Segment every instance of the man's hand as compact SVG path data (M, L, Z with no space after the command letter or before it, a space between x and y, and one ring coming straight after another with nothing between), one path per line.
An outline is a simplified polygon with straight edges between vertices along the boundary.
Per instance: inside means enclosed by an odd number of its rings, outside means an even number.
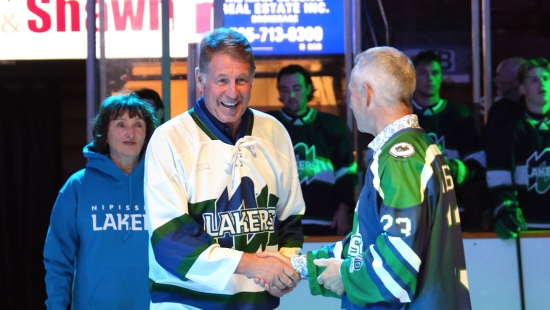
M276 287L270 288L272 289L267 288L266 291L273 296L278 297L282 297L290 292L297 287L295 286L297 285L290 287L288 287L282 290L275 286ZM255 283L256 283L256 279L255 278ZM261 284L259 283L257 283L257 284Z
M300 278L298 274L294 271L290 265L275 257L269 256L263 257L250 253L244 253L235 272L235 273L244 275L248 278L257 278L262 279L269 288L273 288L275 287L282 291L287 288L295 286L294 283L298 282Z
M273 257L278 259L285 263L289 266L291 265L291 262L290 257L288 257L277 251L271 251L267 250L263 252L258 252L255 254L259 257L264 258L269 257Z
M341 236L347 235L351 230L351 218L349 212L348 214L349 206L344 203L340 203L333 217L332 222L331 228L337 230L337 234Z
M504 207L498 214L494 229L498 236L502 239L517 238L519 232L524 231L528 229L527 224L522 214L522 210L517 207Z
M277 286L272 286L267 283L265 279L264 279L259 276L254 276L254 282L262 287L266 290L272 295L277 297L281 297L285 295L294 289L298 284L301 278L296 274L298 279L294 281L294 276L291 274L287 274L287 270L285 268L285 273L289 278L293 279L293 282L285 288L283 289ZM288 265L295 275L295 271L290 266L290 258L284 255L279 252L271 251L266 251L262 252L255 253L258 257L265 258L269 257L276 258Z
M336 293L336 294L340 295L344 294L345 290L344 285L342 279L340 275L340 267L343 260L339 259L332 258L330 259L315 259L313 262L318 266L326 266L327 268L318 276L317 280L319 284L324 286L326 289Z

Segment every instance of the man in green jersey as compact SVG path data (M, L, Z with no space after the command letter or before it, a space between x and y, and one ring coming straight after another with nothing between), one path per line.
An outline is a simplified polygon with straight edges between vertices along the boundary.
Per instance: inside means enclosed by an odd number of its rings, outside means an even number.
M417 116L412 113L411 100L415 85L415 71L409 58L401 52L391 47L376 47L359 54L349 82L350 103L360 131L373 134L375 138L369 145L365 183L356 206L352 231L340 242L289 259L275 252L265 252L259 255L273 255L290 263L302 279L308 279L311 293L315 295L342 297L342 309L471 309L459 215L452 176L448 164L435 143L418 124ZM279 289L265 285L261 278L254 280L271 291Z
M305 203L307 208L302 219L302 224L304 235L346 235L351 229L351 208L355 203L355 188L358 182L357 167L349 137L349 131L344 121L336 115L316 110L308 106L308 102L313 99L314 88L311 75L306 69L299 65L292 64L281 69L277 76L277 87L279 91L279 100L284 104L281 109L267 112L282 123L288 132L293 144L296 157L299 178Z
M486 189L485 174L486 160L481 139L476 127L474 117L470 107L464 103L442 98L440 92L443 80L442 61L436 53L428 50L419 53L412 59L416 74L416 85L412 103L412 111L418 118L419 124L430 136L438 146L445 157L450 168L454 183L457 199L461 214L463 228L479 228L481 224L481 213L485 206Z

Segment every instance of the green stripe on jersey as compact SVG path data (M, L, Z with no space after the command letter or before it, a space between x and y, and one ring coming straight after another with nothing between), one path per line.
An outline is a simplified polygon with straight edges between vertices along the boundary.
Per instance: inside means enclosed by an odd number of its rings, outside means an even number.
M339 170L335 172L336 179L338 179L346 175L353 175L357 174L357 168L358 170L357 162L356 164L355 162L350 165L349 166L340 168Z
M163 292L176 294L187 297L192 300L200 300L213 303L230 306L236 304L256 304L265 302L272 298L266 291L252 292L241 292L233 294L221 294L205 293L177 286L165 284L157 283L150 279L149 280L149 287L152 292Z
M194 222L194 220L191 216L187 214L183 214L183 215L175 218L169 221L163 225L155 229L151 237L151 243L154 248L158 242L165 236L170 233L190 223Z
M208 137L213 140L219 140L217 137L209 128L199 117L194 111L194 107L193 109L189 110L189 113L195 122Z
M376 241L379 252L381 256L385 262L402 281L408 285L411 289L413 293L416 291L416 287L417 281L415 276L405 267L403 263L389 248L384 237L385 236L379 236Z
M364 261L359 271L350 272L350 267L353 261L349 258L344 260L340 268L340 272L342 276L342 280L346 289L347 296L350 301L355 304L363 307L367 304L366 299L371 303L375 303L381 301L385 301L377 286L370 277L367 272L366 264L368 261Z
M213 242L209 243L211 244L204 244L200 245L189 255L183 259L177 268L176 271L181 277L184 281L188 280L186 276L189 271L198 258ZM212 240L212 238L209 239Z

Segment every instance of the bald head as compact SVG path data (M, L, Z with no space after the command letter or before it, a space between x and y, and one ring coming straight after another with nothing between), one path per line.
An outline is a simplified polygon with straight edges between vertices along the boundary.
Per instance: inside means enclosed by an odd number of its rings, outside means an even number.
M514 57L505 59L499 64L496 70L496 74L494 80L498 96L502 96L514 100L519 100L519 94L518 89L519 83L517 79L517 73L519 68L522 64L527 63L525 59L518 57Z

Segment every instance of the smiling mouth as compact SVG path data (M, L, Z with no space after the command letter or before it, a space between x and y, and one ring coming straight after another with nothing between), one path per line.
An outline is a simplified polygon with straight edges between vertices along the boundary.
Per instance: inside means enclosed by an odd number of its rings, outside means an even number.
M237 106L238 102L233 103L221 102L220 102L222 106L224 106L226 108L235 108L233 107Z

